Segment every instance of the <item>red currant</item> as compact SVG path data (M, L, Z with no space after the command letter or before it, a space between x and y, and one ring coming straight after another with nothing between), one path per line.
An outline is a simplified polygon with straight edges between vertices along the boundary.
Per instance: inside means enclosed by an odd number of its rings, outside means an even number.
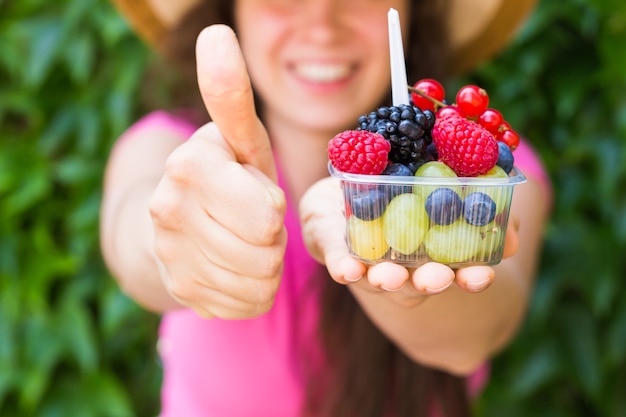
M500 141L504 143L508 146L511 151L514 151L518 146L520 142L520 137L518 133L509 127L502 130L496 135L496 140Z
M457 106L449 105L444 107L443 107L437 111L436 116L437 119L442 119L453 116L460 117L464 117Z
M491 133L494 135L496 135L500 126L504 121L502 114L497 110L491 108L487 108L484 112L479 115L477 122Z
M487 109L489 102L489 97L485 90L475 85L466 85L468 86L461 87L457 93L456 98L456 104L464 115L469 118L473 118L477 117Z
M441 83L433 79L423 79L415 83L413 87L429 97L439 102L443 102L445 95L445 90ZM435 103L431 100L416 93L412 92L411 94L414 105L418 107L422 110L429 110L434 111L435 107Z

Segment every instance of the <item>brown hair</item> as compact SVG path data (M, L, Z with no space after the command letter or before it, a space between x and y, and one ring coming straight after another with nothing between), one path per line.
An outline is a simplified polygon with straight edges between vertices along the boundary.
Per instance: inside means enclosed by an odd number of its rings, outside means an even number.
M335 283L323 270L322 313L319 330L325 353L330 375L313 375L309 383L309 403L305 415L343 417L380 417L384 416L405 417L427 417L432 415L433 407L437 408L444 417L470 417L470 410L465 379L434 369L423 366L409 358L372 323L346 286Z
M316 370L309 370L308 397L303 414L336 417L379 417L389 415L396 417L428 417L436 406L446 417L469 417L470 411L464 379L420 365L401 352L369 319L347 288L332 281L325 270L321 270L322 302L319 332L328 366L318 375ZM442 25L442 14L446 9L444 1L425 1L413 0L409 30L409 39L405 48L407 52L407 78L412 81L427 77L442 79L446 76L447 44ZM185 76L189 89L183 90L190 94L195 90L195 39L202 28L211 23L234 25L232 1L205 1L189 14L158 48L170 59L177 63ZM194 102L200 107L199 96L195 93Z

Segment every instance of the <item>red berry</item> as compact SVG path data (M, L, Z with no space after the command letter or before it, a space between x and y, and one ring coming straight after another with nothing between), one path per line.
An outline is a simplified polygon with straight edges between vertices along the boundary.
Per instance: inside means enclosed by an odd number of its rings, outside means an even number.
M487 109L489 102L489 97L485 90L475 85L468 85L463 87L457 92L456 99L456 104L464 115L467 117L473 118L477 117Z
M506 144L512 152L518 147L520 141L520 137L518 133L511 129L504 129L497 134L496 139Z
M437 101L442 102L445 96L445 90L441 83L433 79L423 79L415 83L413 87L429 97ZM412 92L411 94L414 105L418 107L422 110L429 110L434 111L435 107L435 103L431 100L416 93Z
M438 153L438 159L452 168L461 177L473 177L487 173L498 161L499 150L497 142L493 135L477 123L468 119L456 117L450 117L443 119L437 119L432 130L432 137Z
M377 175L382 173L388 163L388 154L391 148L391 144L381 134L360 130L347 130L338 134L328 142L328 156L333 167L342 172L358 174L366 174Z
M512 128L509 123L505 120L503 120L503 121L499 127L498 128L498 132L501 132L507 130L512 130Z
M477 121L480 125L484 127L490 132L495 135L497 134L500 126L504 121L502 114L497 110L491 108L487 108L483 113L479 115Z
M458 107L450 105L443 107L437 111L436 116L437 119L442 119L453 116L456 117L464 117L461 113Z

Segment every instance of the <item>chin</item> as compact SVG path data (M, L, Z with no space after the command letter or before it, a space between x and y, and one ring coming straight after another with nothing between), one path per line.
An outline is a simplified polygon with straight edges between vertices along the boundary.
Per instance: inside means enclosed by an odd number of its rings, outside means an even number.
M333 112L325 111L309 114L308 114L306 119L302 119L301 123L306 129L317 130L333 135L341 131L349 129L355 129L357 126L357 120L360 114L350 113L342 113L337 111Z
M324 103L303 102L300 107L284 108L285 114L293 114L293 118L309 128L314 128L331 131L337 131L356 128L358 118L362 115L363 105L356 107L353 100L337 100ZM292 113L294 108L298 108L302 110L295 114ZM374 107L370 106L367 110L368 113Z

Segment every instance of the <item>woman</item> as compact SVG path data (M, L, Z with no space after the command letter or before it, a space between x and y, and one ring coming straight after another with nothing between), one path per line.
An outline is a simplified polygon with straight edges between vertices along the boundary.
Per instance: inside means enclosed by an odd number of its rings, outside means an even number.
M117 2L143 35L173 61L183 64L195 63L202 100L212 122L205 125L164 112L151 113L128 130L117 143L108 161L102 210L102 248L108 266L125 292L151 311L164 312L158 349L163 361L162 416L394 416L469 415L468 391L471 395L489 357L507 344L522 320L531 289L546 214L549 189L539 162L525 143L516 152L516 161L530 181L515 189L512 226L507 234L507 258L495 268L479 266L456 270L432 262L412 271L390 262L368 267L349 256L343 236L339 185L327 175L326 144L335 133L355 126L357 118L389 100L390 81L386 15L391 6L399 11L404 29L409 79L443 77L449 64L464 69L501 47L487 41L508 37L493 31L504 26L512 29L522 13L508 8L525 3L497 4L502 10L483 11L480 16L504 16L503 20L484 22L472 37L479 45L474 49L455 32L444 30L444 12L468 19L459 0L446 7L438 2L390 0L260 0L167 2L155 1ZM454 59L448 59L446 47L452 48Z

